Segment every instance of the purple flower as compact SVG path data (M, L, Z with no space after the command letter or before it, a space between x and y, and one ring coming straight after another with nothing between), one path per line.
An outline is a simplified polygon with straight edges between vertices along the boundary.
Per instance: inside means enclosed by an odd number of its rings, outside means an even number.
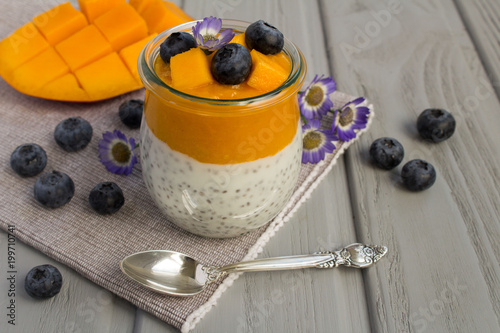
M137 163L137 158L133 150L135 147L135 140L132 138L128 139L123 133L118 130L114 130L113 132L105 132L102 136L103 138L99 140L98 147L98 152L101 163L103 163L107 170L113 173L123 175L129 175L132 171L133 166Z
M332 129L338 136L341 140L346 142L356 137L356 133L355 130L366 128L368 117L370 111L366 104L364 97L360 97L347 103L340 109L335 111L333 124L332 125Z
M299 95L299 105L301 113L307 120L316 118L320 119L324 115L333 107L333 103L331 100L329 95L336 90L336 84L332 77L323 78L323 76L319 77L319 79L317 74L306 90Z
M333 131L320 129L321 123L320 119L314 119L302 126L303 138L303 146L302 163L317 163L325 158L325 153L332 153L335 148L333 141L338 141L338 138L335 136Z
M211 16L212 17L204 18L202 22L197 22L196 25L192 27L192 31L195 39L200 48L205 49L209 51L213 51L220 48L231 41L235 34L232 29L226 29L219 34L222 27L222 20Z

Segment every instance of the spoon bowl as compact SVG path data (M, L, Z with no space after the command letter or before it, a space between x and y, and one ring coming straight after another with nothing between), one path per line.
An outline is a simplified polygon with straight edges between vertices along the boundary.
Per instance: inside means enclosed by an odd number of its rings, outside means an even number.
M387 253L387 248L384 246L364 245L357 242L337 251L318 252L313 254L261 259L241 262L218 267L205 266L189 256L179 252L164 250L154 250L135 253L123 259L120 264L122 272L145 287L160 293L176 296L192 296L201 292L211 283L215 282L221 277L231 272L265 271L310 268L331 268L341 266L356 268L366 268L371 266Z
M123 272L128 276L137 282L148 288L158 292L176 296L190 296L201 292L205 288L205 284L207 280L207 275L202 268L201 264L192 258L179 252L163 250L153 250L133 254L123 259L120 265Z

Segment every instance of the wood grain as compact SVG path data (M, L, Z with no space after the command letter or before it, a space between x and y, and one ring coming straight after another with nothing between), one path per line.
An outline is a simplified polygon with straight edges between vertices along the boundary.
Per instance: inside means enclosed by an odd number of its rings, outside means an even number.
M500 46L498 41L500 40L500 2L492 0L478 0L474 1L458 0L454 0L455 4L468 32L477 51L479 58L485 69L497 95L500 96Z
M499 261L497 245L500 238L498 176L500 158L498 145L500 121L495 115L500 106L493 93L478 100L478 110L471 110L466 104L477 88L483 85L483 90L492 91L485 72L477 64L477 57L466 30L452 2L424 1L403 1L386 21L376 21L382 11L389 12L390 2L377 6L358 1L338 6L328 1L322 1L323 13L337 12L336 20L325 20L332 67L341 90L364 95L373 101L379 112L370 132L346 156L357 233L360 241L387 244L391 252L387 261L381 261L377 269L364 272L372 329L377 332L414 332L433 331L466 332L499 330ZM411 193L402 188L397 170L388 172L378 170L370 165L367 151L371 142L380 136L392 136L402 142L406 151L405 163L414 158L422 158L432 163L438 171L438 180L432 188L423 193ZM419 139L415 126L416 116L427 107L445 107L454 114L458 122L457 132L451 139L440 144L430 144ZM347 43L357 48L350 54L342 51Z

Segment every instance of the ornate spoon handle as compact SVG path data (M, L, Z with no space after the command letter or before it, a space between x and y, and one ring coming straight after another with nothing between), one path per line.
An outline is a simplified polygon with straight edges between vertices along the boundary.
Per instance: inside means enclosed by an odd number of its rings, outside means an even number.
M225 274L233 272L268 271L309 268L331 268L341 266L357 268L365 268L371 266L379 260L386 254L388 250L386 246L366 245L355 243L336 251L332 251L318 252L313 254L270 258L253 260L230 264L220 267L203 267L208 276L208 283L213 282Z

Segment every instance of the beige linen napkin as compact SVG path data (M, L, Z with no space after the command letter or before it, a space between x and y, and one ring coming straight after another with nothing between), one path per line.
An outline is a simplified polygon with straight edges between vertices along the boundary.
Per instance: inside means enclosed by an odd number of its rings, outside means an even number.
M223 281L213 284L204 292L194 297L178 298L157 294L131 281L119 270L119 261L133 252L154 249L170 249L188 254L209 265L220 265L256 257L270 238L296 211L335 163L337 159L347 147L348 143L337 143L337 149L318 165L303 165L295 192L284 210L271 223L249 234L234 239L206 239L185 232L168 221L154 205L143 182L139 164L128 177L110 174L98 160L98 142L103 132L117 129L138 140L140 130L129 130L118 119L118 107L122 101L132 98L143 98L144 89L108 101L86 104L55 102L29 97L17 92L0 79L0 131L1 135L0 156L2 163L0 201L1 210L0 227L6 231L9 224L15 226L15 236L21 241L35 248L75 270L90 280L183 331L189 331L210 309L224 290L237 278L238 274L231 274ZM10 155L17 146L24 143L37 143L47 151L48 163L44 171L58 170L67 173L75 182L75 194L71 202L57 209L47 209L38 204L33 197L33 187L37 177L21 178L11 169L9 161ZM89 121L93 127L94 133L91 143L81 152L67 153L57 146L53 137L54 128L61 121L71 116L80 116ZM125 204L119 212L109 216L101 216L94 212L88 204L88 194L95 185L103 181L114 181L121 187L125 196ZM333 95L335 107L339 107L354 98L336 91Z

